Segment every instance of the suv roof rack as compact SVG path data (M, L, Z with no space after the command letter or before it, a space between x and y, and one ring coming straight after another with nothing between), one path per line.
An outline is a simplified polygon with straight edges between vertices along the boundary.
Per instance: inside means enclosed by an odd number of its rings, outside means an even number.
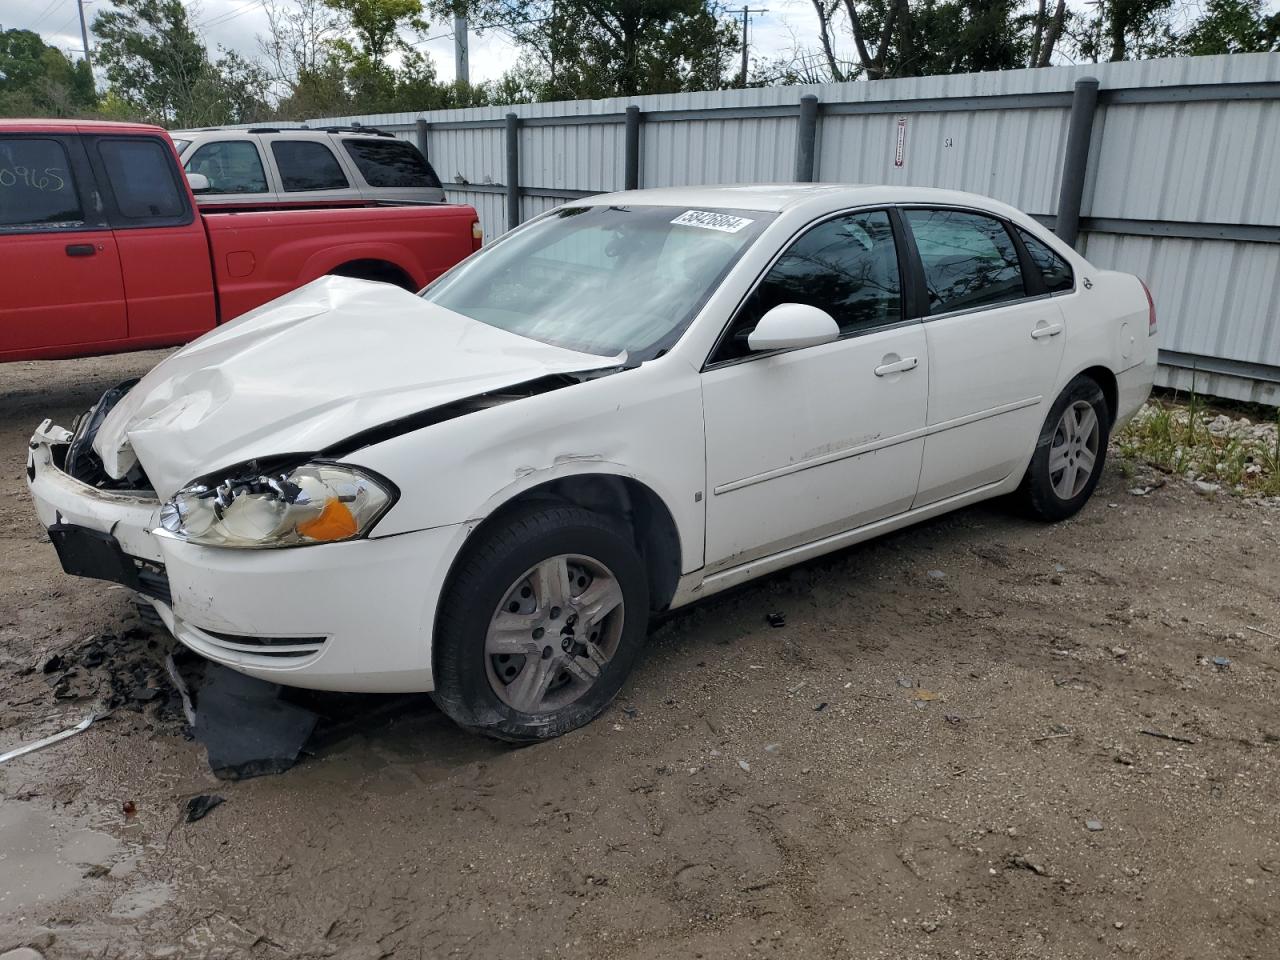
M395 137L392 133L380 129L375 127L365 126L358 123L354 123L346 126L338 125L325 126L316 129L329 133L337 133L350 132L383 137Z

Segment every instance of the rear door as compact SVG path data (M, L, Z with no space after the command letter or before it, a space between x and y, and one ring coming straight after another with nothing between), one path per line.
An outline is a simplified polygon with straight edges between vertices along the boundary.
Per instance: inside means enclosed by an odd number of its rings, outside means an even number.
M193 207L170 143L158 136L94 136L87 147L103 190L107 214L117 242L128 307L128 333L131 340L154 345L183 342L215 326L216 308L209 247L203 222Z
M286 202L323 201L348 202L361 199L360 193L335 153L327 137L319 139L297 134L281 134L267 137L272 163L276 170L281 191L280 199Z
M1008 224L995 216L967 209L907 208L901 211L911 237L929 311L925 324L930 364L928 418L919 488L914 505L919 507L1003 480L1020 468L1054 398L1052 394L1066 339L1062 312L1046 290L1038 273L1030 277L1030 261Z
M361 136L345 136L340 138L341 146L363 180L360 186L361 193L368 199L400 200L423 202L445 202L444 193L437 175L419 149L412 143L391 137Z
M127 334L125 297L116 242L107 223L79 139L74 136L0 133L0 273L5 279L0 284L0 359L25 355L67 355L67 346L100 344L124 338Z

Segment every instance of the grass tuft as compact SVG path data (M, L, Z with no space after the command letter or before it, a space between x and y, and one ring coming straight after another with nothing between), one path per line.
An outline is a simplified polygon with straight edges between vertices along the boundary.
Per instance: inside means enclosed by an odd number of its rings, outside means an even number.
M1171 399L1153 397L1114 438L1113 443L1121 461L1121 472L1128 477L1137 463L1192 480L1201 479L1219 484L1241 495L1280 497L1280 409L1272 421L1255 421L1210 410L1202 397L1193 392L1181 403L1175 394Z

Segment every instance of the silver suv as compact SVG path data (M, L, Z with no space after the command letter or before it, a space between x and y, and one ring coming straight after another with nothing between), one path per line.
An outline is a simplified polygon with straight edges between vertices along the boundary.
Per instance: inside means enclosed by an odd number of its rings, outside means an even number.
M336 127L291 129L256 127L245 129L212 129L173 131L172 136L187 173L203 174L210 186L196 194L201 206L326 201L346 202L380 200L430 202L445 202L444 192L434 170L414 144L372 127Z

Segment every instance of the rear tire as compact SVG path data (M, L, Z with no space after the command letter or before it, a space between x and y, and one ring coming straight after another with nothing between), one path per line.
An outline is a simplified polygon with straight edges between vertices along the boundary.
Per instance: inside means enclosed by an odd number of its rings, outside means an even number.
M1040 433L1034 453L1015 498L1029 515L1045 521L1060 521L1077 513L1089 499L1098 483L1104 466L1111 422L1110 410L1100 386L1092 378L1082 375L1070 382L1052 406Z
M612 519L575 506L543 504L516 512L466 547L443 596L435 632L435 701L442 711L464 728L509 742L525 743L554 738L590 722L616 697L640 652L648 629L649 591L644 564L627 529Z

